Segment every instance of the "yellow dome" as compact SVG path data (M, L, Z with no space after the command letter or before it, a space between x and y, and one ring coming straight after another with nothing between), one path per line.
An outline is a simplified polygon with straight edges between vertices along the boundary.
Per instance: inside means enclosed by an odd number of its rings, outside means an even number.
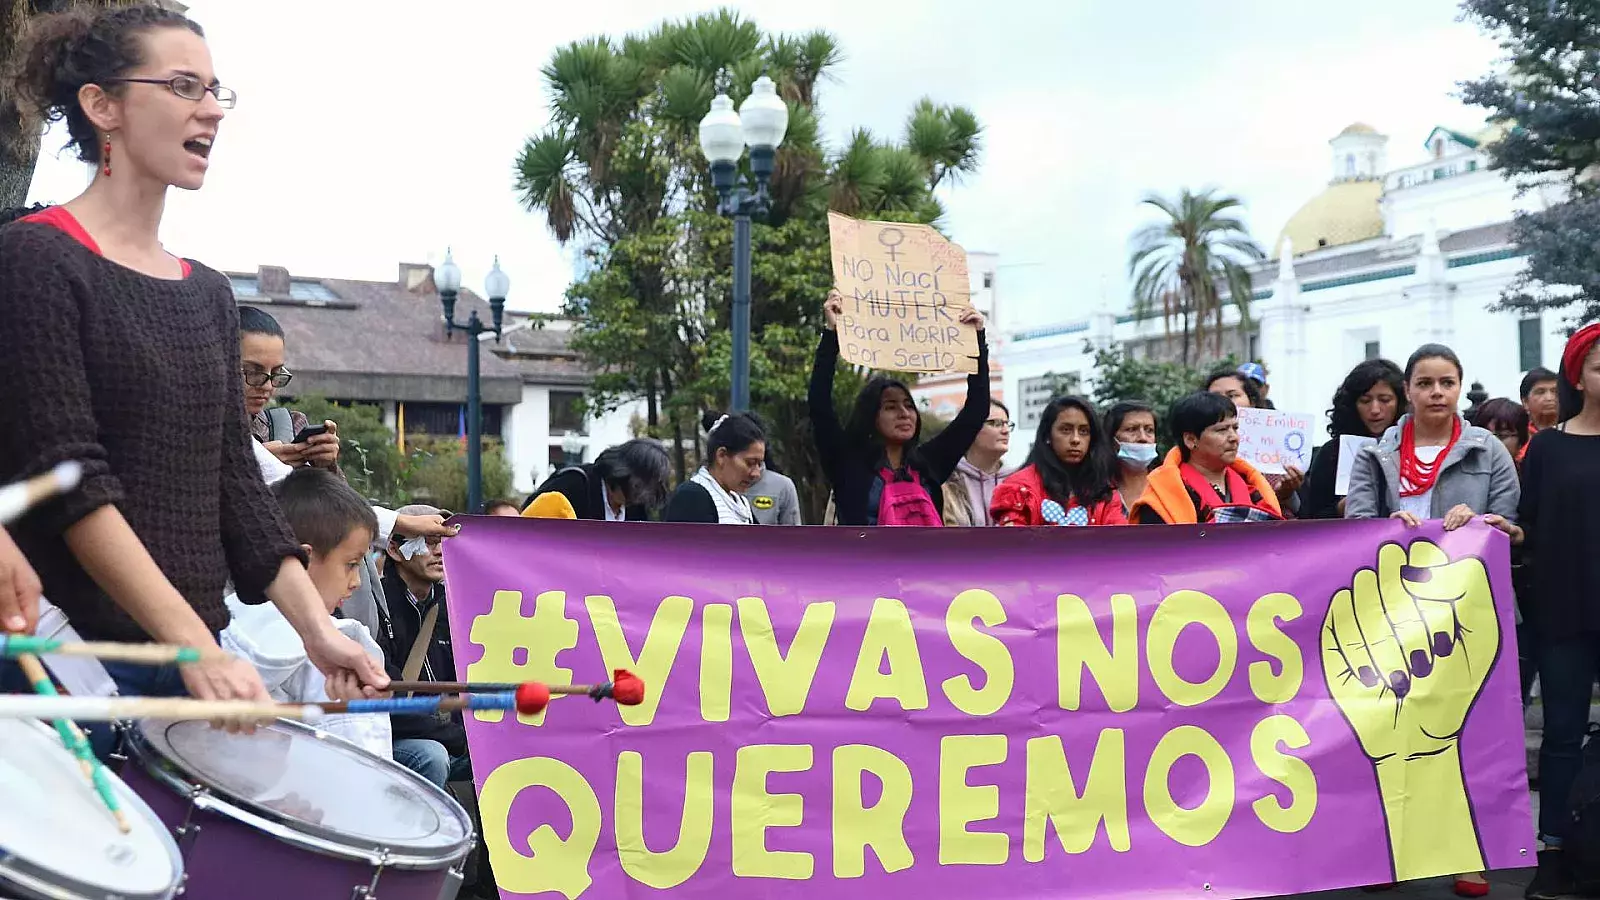
M1369 125L1360 122L1356 122L1351 124L1341 131L1339 136L1359 134L1377 134L1376 129Z
M1383 184L1375 180L1337 182L1302 206L1287 222L1270 252L1275 259L1286 236L1292 243L1292 250L1296 255L1327 247L1345 245L1380 236L1385 232L1379 205Z

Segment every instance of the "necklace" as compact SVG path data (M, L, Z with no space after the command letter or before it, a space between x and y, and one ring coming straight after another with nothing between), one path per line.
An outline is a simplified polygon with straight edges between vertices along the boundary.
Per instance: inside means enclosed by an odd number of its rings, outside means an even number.
M1423 462L1417 452L1415 436L1415 419L1408 420L1402 429L1399 463L1401 497L1412 497L1424 495L1433 488L1445 459L1460 437L1462 432L1461 421L1458 416L1454 421L1451 437L1431 462Z

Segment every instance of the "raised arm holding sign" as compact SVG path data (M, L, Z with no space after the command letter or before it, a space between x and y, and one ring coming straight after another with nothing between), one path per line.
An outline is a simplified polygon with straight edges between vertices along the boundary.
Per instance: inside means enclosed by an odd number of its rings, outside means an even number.
M977 372L977 328L962 321L964 312L971 308L969 277L965 251L925 225L859 220L829 212L832 263L836 288L844 300L837 324L842 357L851 364L881 370L921 373Z

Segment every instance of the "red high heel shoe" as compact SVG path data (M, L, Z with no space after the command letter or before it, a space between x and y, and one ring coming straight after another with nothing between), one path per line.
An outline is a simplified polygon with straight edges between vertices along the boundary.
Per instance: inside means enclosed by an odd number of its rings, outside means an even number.
M1458 877L1454 881L1454 892L1457 896L1465 898L1480 898L1487 897L1490 892L1490 884L1486 881L1474 881Z

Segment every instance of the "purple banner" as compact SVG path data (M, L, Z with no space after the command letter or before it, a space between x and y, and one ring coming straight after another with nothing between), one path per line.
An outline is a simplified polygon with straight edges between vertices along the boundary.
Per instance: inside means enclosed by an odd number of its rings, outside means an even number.
M478 517L445 545L451 624L462 678L492 681L599 682L625 667L646 681L647 703L630 708L560 697L537 719L483 712L467 725L486 838L502 896L727 898L1238 897L1277 895L1534 863L1506 538L1478 522L1450 534L1391 521L1022 530L782 528L597 523Z

